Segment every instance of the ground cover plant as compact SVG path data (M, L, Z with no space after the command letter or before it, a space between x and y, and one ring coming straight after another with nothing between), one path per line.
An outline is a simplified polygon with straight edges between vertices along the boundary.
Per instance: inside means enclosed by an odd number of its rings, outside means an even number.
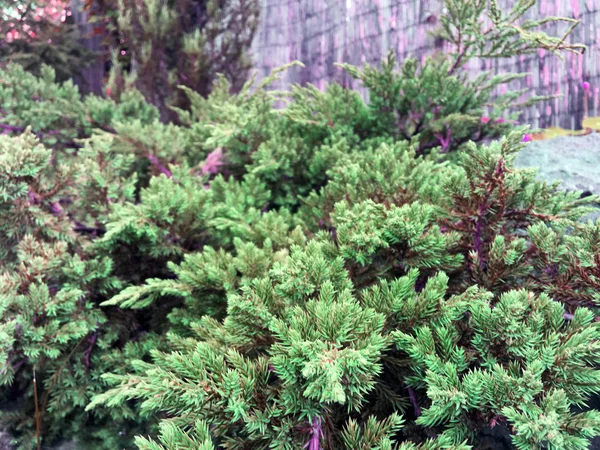
M71 82L56 84L54 71L46 66L39 77L12 63L1 73L0 200L0 375L3 424L14 432L20 448L38 448L69 438L83 448L198 449L480 449L482 429L505 427L517 449L584 449L600 429L600 413L584 406L600 390L598 301L600 225L578 221L598 199L536 181L534 171L513 168L514 157L526 145L525 128L517 128L505 111L522 93L491 101L492 88L521 74L467 80L461 69L468 58L508 56L543 49L578 52L580 47L533 30L545 21L519 20L535 2L519 2L511 12L500 12L495 2L447 0L448 15L442 18L441 36L457 49L421 63L411 59L398 66L391 54L379 68L343 66L369 88L369 104L353 91L334 84L322 92L308 85L281 92L267 89L278 73L259 82L252 79L236 90L226 76L218 77L209 94L182 85L186 100L173 109L174 123L131 84L115 99L81 96Z

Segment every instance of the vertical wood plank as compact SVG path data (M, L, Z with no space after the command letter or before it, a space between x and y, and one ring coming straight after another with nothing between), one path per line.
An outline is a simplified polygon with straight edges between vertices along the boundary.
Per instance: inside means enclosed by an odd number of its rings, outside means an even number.
M364 94L363 90L334 67L334 62L347 62L357 65L365 63L377 64L389 49L394 49L400 61L410 55L422 58L436 50L436 42L426 33L435 28L435 18L442 14L442 0L262 0L262 18L253 47L255 67L261 77L266 76L274 68L297 59L301 60L307 68L294 68L284 75L276 88L282 88L291 83L312 83L323 88L327 82L336 81L355 87ZM530 19L553 15L578 18L583 22L570 38L571 42L584 42L589 50L582 56L567 54L564 62L542 50L535 55L496 61L472 61L467 68L473 77L483 70L491 70L495 73L518 71L532 72L527 78L512 83L505 88L512 90L527 88L535 95L562 94L562 98L545 102L522 112L521 121L536 127L561 126L567 128L577 128L583 116L583 94L581 83L587 80L590 84L589 101L590 115L600 115L600 0L541 0L529 13ZM499 0L505 9L514 4L514 0ZM560 33L556 25L550 25L545 29L550 33Z
M102 36L92 34L93 24L88 22L89 14L87 11L83 11L81 0L70 0L70 5L74 22L78 28L81 37L80 40L82 46L96 52L101 51L101 42ZM81 70L81 75L75 78L75 82L84 93L93 93L101 96L103 91L104 63L100 57L95 63Z

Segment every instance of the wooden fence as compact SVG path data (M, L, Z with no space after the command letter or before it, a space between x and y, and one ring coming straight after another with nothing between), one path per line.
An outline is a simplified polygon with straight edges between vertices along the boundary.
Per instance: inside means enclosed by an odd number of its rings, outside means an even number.
M399 60L411 55L421 58L434 52L436 44L427 32L435 28L438 17L443 13L443 0L263 0L261 22L253 47L255 67L260 77L267 75L272 69L294 60L301 60L307 68L293 68L283 75L279 88L294 83L312 83L321 88L328 82L335 81L360 89L335 66L335 62L346 62L357 65L364 63L377 64L390 48L395 50ZM473 76L483 70L491 70L496 73L516 72L531 72L530 76L510 84L505 89L529 88L532 93L540 95L562 94L562 98L551 100L523 111L521 121L537 127L560 126L566 128L578 128L584 112L582 82L587 81L591 86L588 100L590 116L600 116L600 0L540 0L528 15L534 19L553 15L581 19L582 23L570 38L571 42L584 42L589 48L584 55L566 55L563 61L541 50L537 55L492 61L472 61L467 68ZM560 33L555 24L545 29L550 33ZM508 8L516 0L500 0L501 4Z

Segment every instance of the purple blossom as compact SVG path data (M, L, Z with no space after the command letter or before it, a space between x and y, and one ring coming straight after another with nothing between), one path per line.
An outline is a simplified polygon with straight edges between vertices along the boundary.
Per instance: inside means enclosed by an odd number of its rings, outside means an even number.
M589 92L590 88L590 86L589 82L583 82L581 85L581 87L585 90L583 91Z
M532 141L532 138L530 134L525 134L522 140L522 142L528 142Z
M219 167L223 165L223 153L220 147L209 154L206 159L205 162L201 168L201 171L203 175L211 174L215 174L219 172Z

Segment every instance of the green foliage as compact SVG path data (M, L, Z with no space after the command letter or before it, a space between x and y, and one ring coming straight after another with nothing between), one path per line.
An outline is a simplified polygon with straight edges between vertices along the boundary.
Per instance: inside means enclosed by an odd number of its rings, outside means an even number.
M85 228L76 218L104 220L104 212L89 194L97 188L91 179L81 183L86 169L97 179L110 179L111 172L91 158L82 163L76 160L67 165L54 163L52 151L42 145L34 135L27 131L19 136L0 135L2 169L0 175L2 194L2 262L0 266L0 384L11 389L2 392L3 403L11 405L3 408L2 416L4 424L21 430L18 441L23 449L35 442L36 422L39 416L43 437L50 443L54 438L86 435L90 447L105 441L107 446L123 444L127 439L119 437L119 426L144 431L144 424L132 423L132 413L96 414L96 422L92 424L91 415L81 414L81 408L88 403L91 397L102 390L102 384L97 381L102 373L109 369L127 368L127 354L143 355L142 349L156 348L156 344L138 347L135 352L117 349L132 333L124 330L133 324L127 314L118 316L98 308L98 298L105 298L123 288L123 282L113 276L113 263L109 258L85 252L89 240L80 232ZM76 207L84 204L92 209L84 214L78 214ZM70 423L56 428L55 423ZM17 402L6 395L22 399ZM95 430L100 423L105 429Z
M300 213L308 227L330 226L330 215L336 203L343 200L356 203L369 199L388 207L394 205L399 206L419 200L438 205L444 193L441 183L448 169L447 164L441 163L438 154L423 156L417 156L416 146L414 142L401 141L391 144L371 145L362 152L353 152L351 146L346 139L341 139L335 144L324 148L324 153L338 155L332 164L325 165L328 182L321 190L311 192L302 202Z
M158 117L156 109L145 103L139 92L131 91L124 95L118 106L114 101L92 96L82 99L78 89L71 80L58 84L56 80L56 72L49 66L42 66L40 77L36 77L17 64L9 64L2 72L0 80L0 100L3 106L0 125L4 132L10 134L21 134L28 126L46 145L60 149L78 148L77 138L88 138L94 129L109 127L114 124L137 120L144 124L156 121Z
M561 58L561 50L576 53L586 48L581 44L574 44L567 42L567 37L581 21L570 18L546 17L539 20L523 20L524 16L536 5L536 1L528 0L517 1L510 11L503 11L496 0L477 0L470 2L459 0L445 0L444 5L448 12L440 18L441 26L436 34L453 45L456 51L451 54L453 62L453 71L461 67L472 57L493 58L501 58L535 53L542 47ZM564 22L571 25L563 36L557 37L535 30L544 24Z
M165 422L160 425L160 444L142 437L136 437L136 444L140 450L165 450L179 446L184 445L190 450L214 450L215 448L212 444L208 428L205 423L198 421L190 433L178 428L169 422Z
M581 307L570 322L563 318L564 307L543 294L512 290L498 297L473 285L461 295L447 296L449 278L442 273L432 276L418 294L413 286L419 277L418 269L409 270L408 275L361 290L358 298L352 293L357 287L344 265L343 251L326 234L302 247L292 247L290 256L241 289L229 289L227 318L221 323L207 316L190 326L196 335L184 339L170 334L172 353L153 352L154 364L134 362L138 374L125 376L105 375L106 379L119 386L96 398L88 408L105 403L113 408L130 399L140 398L143 413L164 410L174 415L173 423L185 430L198 418L210 424L217 442L229 448L241 448L251 442L258 446L276 445L285 448L299 448L310 439L310 432L296 429L290 424L324 422L327 433L325 448L351 448L345 427L353 428L352 410L367 415L385 413L371 393L395 388L401 396L403 382L427 396L427 405L416 424L443 431L439 440L458 447L465 441L477 442L474 431L492 420L507 420L518 429L534 429L516 437L515 443L523 448L540 448L545 441L560 448L561 442L572 442L575 448L585 448L585 438L598 432L597 412L574 414L568 409L598 391L600 372L594 366L600 358L599 330L592 311ZM379 442L377 433L370 433L365 448L371 448ZM548 424L540 428L537 410L549 415Z
M600 272L600 225L578 221L598 199L564 192L558 186L536 181L535 171L514 169L525 130L497 120L513 97L497 100L489 121L481 121L494 87L515 75L470 80L460 70L474 56L500 57L555 45L558 51L578 48L544 35L530 35L531 22L516 23L531 2L519 2L512 14L503 17L493 3L446 1L450 14L441 21L447 39L462 49L420 64L408 59L399 73L391 56L380 69L344 67L369 88L368 104L354 91L334 84L322 92L310 85L286 92L268 90L278 70L259 83L214 74L218 66L205 66L213 41L227 48L225 58L243 58L220 35L230 29L229 14L248 5L244 20L254 21L254 3L226 2L221 11L210 1L206 15L216 20L192 31L179 23L187 2L158 10L161 2L136 3L137 13L121 16L122 30L130 33L138 78L128 80L140 88L114 92L118 101L89 96L83 100L72 83L55 84L55 74L45 66L40 79L11 64L1 74L2 127L6 133L0 137L0 397L3 423L16 433L21 449L32 449L38 436L45 446L70 438L89 449L364 449L422 450L483 448L483 430L501 425L520 449L585 449L589 438L600 432L599 414L584 405L600 390L600 328L596 319ZM203 78L176 90L175 75L193 69ZM496 28L488 33L478 30L480 15L490 12ZM178 123L164 123L168 104ZM186 45L169 55L168 42ZM481 146L483 138L506 136ZM460 44L447 36L462 33Z
M77 165L51 169L52 152L41 144L27 129L26 132L16 137L0 135L0 146L2 150L0 157L1 170L0 168L1 217L0 222L2 267L11 267L16 258L18 243L27 235L32 235L38 238L72 243L75 237L69 228L69 223L61 218L61 209L58 203L62 195L69 194L68 184L78 171Z
M402 397L412 388L424 398L422 415L416 414L416 425L437 429L440 438L422 448L462 448L464 442L477 443L477 431L491 423L506 421L517 430L527 430L514 436L515 445L530 449L568 444L581 449L598 428L596 412L572 413L571 406L579 406L598 391L599 330L592 311L580 307L572 319L565 319L565 307L548 296L531 266L544 256L542 243L539 255L527 256L527 235L539 242L540 226L560 230L567 224L576 230L582 257L594 251L598 225L578 225L574 218L581 202L576 195L559 193L534 180L531 171L512 169L512 157L522 146L519 132L487 147L472 146L463 159L471 165L446 165L442 171L447 190L436 205L409 201L400 206L367 200L337 202L331 216L333 234L320 232L303 246L293 245L271 266L271 254L252 252L260 270L252 274L241 268L233 272L235 255L206 248L199 256L189 255L181 267L171 266L178 280L149 280L144 287L130 288L106 303L145 309L161 296L182 292L188 301L192 298L226 302L227 312L213 310L197 322L191 314L185 318L192 334L180 331L181 321L168 335L172 352L153 352L154 363L134 362L134 375L105 375L105 379L118 387L96 397L88 408L104 405L118 409L123 402L138 398L144 415L163 410L173 416L173 439L182 439L197 418L207 422L218 445L239 449L248 443L299 448L327 428L322 448L351 448L355 441L368 448L397 439L396 433L368 433L369 438L346 437L355 420L352 412L381 418L407 409ZM501 226L486 216L482 220L480 241L489 267L464 264L463 254L478 262L470 247L476 238L477 220L471 228L443 232L437 223L461 220L455 212L472 204L481 205L481 196L488 200L491 218L503 221ZM522 268L512 270L510 281L499 285L476 279L480 275L490 276L499 265L496 259ZM503 201L523 212L517 224L497 213ZM551 417L543 428L536 410ZM535 286L538 293L514 288L524 285ZM516 238L516 225L525 227L533 223ZM512 246L501 246L508 239L514 239ZM376 422L363 425L376 429Z
M562 449L565 442L571 442L572 448L587 448L587 441L581 438L596 435L599 424L596 411L573 416L569 406L579 403L597 390L599 372L592 367L598 360L598 327L591 310L581 309L570 323L564 322L562 306L543 294L538 297L524 290L506 292L498 300L474 287L459 296L450 298L440 309L449 311L447 316L431 317L412 328L410 332L394 331L393 335L399 350L408 355L415 374L406 380L414 388L425 388L432 403L417 420L418 424L428 427L446 424L445 433L455 441L461 441L469 437L474 424L469 422L483 421L502 415L518 430L530 429L522 436L518 431L514 443L520 448L537 448L544 442ZM467 324L458 325L466 313L470 316ZM468 345L463 348L464 336L469 336Z
M531 263L538 265L537 255L527 248L528 226L544 222L562 233L578 219L589 212L588 206L595 198L580 200L578 192L556 192L557 184L551 185L536 180L534 170L514 170L513 165L516 154L525 144L521 143L521 133L511 133L498 142L493 142L489 146L478 148L471 143L460 156L454 171L442 184L447 195L442 204L445 211L441 222L446 229L460 233L467 263L464 274L472 278L467 283L476 283L488 289L502 291L502 285L516 283L532 271ZM582 225L578 224L573 227L579 230ZM592 237L585 244L592 245Z
M369 106L373 130L377 134L389 135L408 140L419 135L419 154L441 145L443 152L447 152L474 138L478 140L497 137L511 127L506 121L498 122L507 105L501 109L487 122L483 122L484 108L489 101L493 88L502 82L511 80L492 79L490 74L483 74L473 81L465 74L454 75L450 73L452 63L446 58L428 58L422 66L416 59L406 59L399 73L397 70L395 57L391 52L379 68L367 66L362 70L347 64L341 65L352 77L361 81L368 90L370 102Z
M2 81L0 85L0 97L4 106L2 117L3 126L6 131L20 133L28 126L47 144L64 144L79 136L81 132L85 130L85 109L78 90L70 80L60 85L55 83L55 71L48 66L43 67L39 78L25 71L20 65L10 64L2 73Z

